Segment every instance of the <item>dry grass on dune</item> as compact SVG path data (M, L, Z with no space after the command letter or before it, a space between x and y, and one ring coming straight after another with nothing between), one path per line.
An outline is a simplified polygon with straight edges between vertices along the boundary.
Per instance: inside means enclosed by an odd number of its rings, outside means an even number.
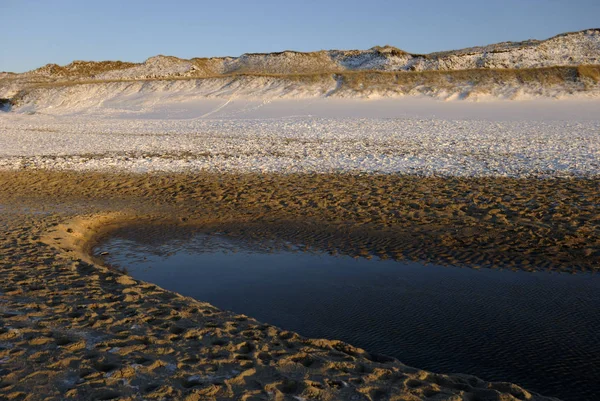
M584 65L576 67L560 66L539 68L517 69L479 69L448 71L398 71L394 72L374 71L327 71L306 73L302 72L286 74L246 72L240 71L230 74L213 74L202 76L137 79L114 79L96 80L92 79L73 81L57 81L36 83L34 87L58 87L84 84L145 81L196 80L200 79L237 78L270 78L308 83L324 82L333 79L340 80L351 89L363 89L367 87L382 85L391 86L411 86L426 85L444 87L461 83L474 85L491 84L499 84L515 82L523 84L538 83L545 86L573 82L591 81L597 84L600 80L600 65ZM204 71L210 71L212 66L198 59L197 64Z
M136 63L117 61L90 62L86 61L74 61L66 66L60 66L56 64L49 64L34 71L50 74L54 76L58 75L58 76L66 78L75 78L85 76L91 77L94 75L114 70L126 69L137 65Z
M390 87L396 85L407 88L422 85L432 86L438 88L443 88L463 84L469 84L474 86L499 85L510 83L528 84L537 83L543 86L548 86L591 80L597 83L600 79L600 66L587 65L576 67L552 67L525 69L480 69L449 71L395 72L375 72L371 71L359 72L346 72L337 74L350 89L358 89L371 88L383 85Z
M600 82L600 66L596 65L584 65L577 67L577 72L579 77L582 78L587 78L597 83Z

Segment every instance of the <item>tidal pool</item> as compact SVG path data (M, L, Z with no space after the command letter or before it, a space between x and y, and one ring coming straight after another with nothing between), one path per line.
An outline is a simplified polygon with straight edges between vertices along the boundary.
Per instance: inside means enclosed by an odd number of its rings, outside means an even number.
M145 236L142 227L114 235L95 248L95 255L107 252L106 263L124 268L134 277L212 304L307 336L342 340L367 350L396 357L405 364L440 373L469 373L490 381L510 381L542 394L569 400L598 400L600 396L600 275L460 268L381 260L358 259L315 252L303 252L292 246L252 245L220 235L196 233L174 239L169 234Z

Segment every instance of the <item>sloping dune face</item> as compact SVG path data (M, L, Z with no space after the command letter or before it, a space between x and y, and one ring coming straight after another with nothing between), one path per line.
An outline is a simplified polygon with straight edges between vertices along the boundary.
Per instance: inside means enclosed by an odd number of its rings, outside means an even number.
M489 70L475 70L413 73L361 72L297 75L253 75L243 74L204 78L65 82L38 84L28 84L21 81L0 81L0 98L9 99L16 112L41 112L54 114L60 110L77 111L100 108L126 101L131 105L146 103L157 105L156 98L161 98L161 103L200 99L243 99L269 102L284 99L318 99L331 98L346 99L353 98L366 99L395 98L407 96L422 96L445 100L469 100L553 98L597 98L600 94L600 66L581 66L577 67L551 67L539 69Z

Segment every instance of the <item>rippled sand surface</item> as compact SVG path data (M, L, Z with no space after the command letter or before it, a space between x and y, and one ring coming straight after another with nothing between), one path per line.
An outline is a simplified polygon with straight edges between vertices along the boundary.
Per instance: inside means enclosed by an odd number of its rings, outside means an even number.
M162 289L99 265L88 253L95 241L121 226L134 223L153 224L156 230L167 231L167 225L197 225L249 240L280 238L307 246L347 254L396 259L416 259L476 267L502 263L523 270L597 271L600 246L598 179L493 179L425 178L389 175L222 175L201 173L193 175L138 175L27 171L0 173L1 232L0 285L0 395L10 399L297 399L398 399L494 400L545 399L511 384L486 382L471 376L433 374L338 341L309 339Z

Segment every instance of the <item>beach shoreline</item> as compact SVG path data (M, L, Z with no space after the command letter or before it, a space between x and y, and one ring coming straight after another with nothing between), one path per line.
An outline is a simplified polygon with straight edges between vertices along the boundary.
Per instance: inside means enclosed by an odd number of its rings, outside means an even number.
M10 202L32 200L39 202L88 205L100 202L109 209L108 217L104 211L85 224L102 226L102 235L108 235L107 219L114 221L108 228L115 229L128 224L159 225L165 226L212 227L243 239L275 237L327 251L332 250L353 256L376 256L387 259L410 259L442 264L456 264L473 267L487 262L507 266L507 261L514 261L512 268L553 270L575 272L597 270L600 246L598 178L561 178L539 179L432 177L366 174L220 174L216 173L176 174L87 173L81 172L33 170L18 172L0 172L0 181L7 190L2 194ZM92 246L88 244L84 250L89 254ZM90 239L95 243L98 233Z

